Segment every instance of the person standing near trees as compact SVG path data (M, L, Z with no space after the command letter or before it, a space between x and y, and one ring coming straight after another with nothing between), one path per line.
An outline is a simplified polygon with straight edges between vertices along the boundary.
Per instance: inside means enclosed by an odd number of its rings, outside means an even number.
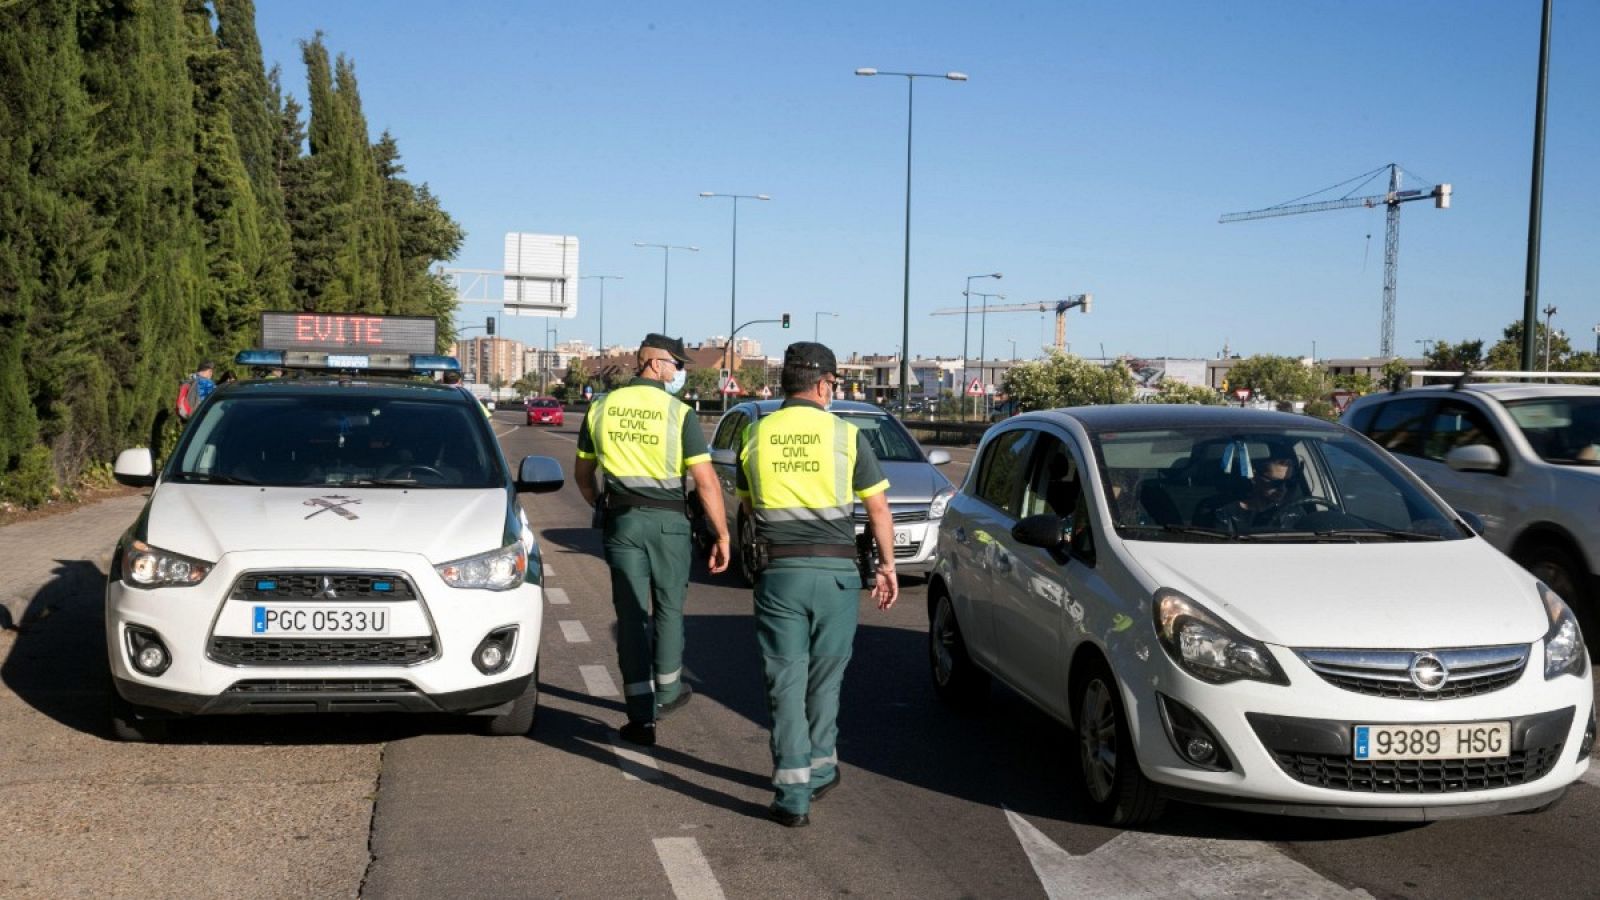
M855 426L828 412L838 379L835 354L823 344L802 341L786 348L780 383L786 397L783 407L746 428L735 486L745 510L755 523L759 572L755 589L755 617L771 715L775 798L769 809L771 819L787 827L808 826L810 805L838 786L837 715L844 671L852 653L862 579L858 564L853 509L858 499L867 510L869 532L882 558L873 572L872 596L880 610L891 609L898 596L891 515L885 492L890 487L867 439Z
M209 396L216 386L211 377L214 371L214 364L209 361L203 361L198 366L195 373L180 385L176 406L177 413L181 420L187 421Z
M690 572L691 530L685 494L685 475L692 477L706 520L715 533L708 564L712 573L726 570L731 554L721 492L698 416L673 394L682 389L688 358L681 340L649 333L637 351L635 377L593 405L579 430L574 476L584 500L599 511L618 627L618 652L628 716L618 735L633 744L655 745L657 719L684 706L693 692L681 678L684 652L683 613ZM598 491L596 474L603 474L605 492Z

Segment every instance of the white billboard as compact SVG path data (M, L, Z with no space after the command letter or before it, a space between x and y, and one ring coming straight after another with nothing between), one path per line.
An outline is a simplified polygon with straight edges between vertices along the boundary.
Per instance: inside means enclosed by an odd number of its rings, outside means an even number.
M570 236L512 232L505 235L504 272L504 314L511 315L573 318L577 315L579 242L575 236Z

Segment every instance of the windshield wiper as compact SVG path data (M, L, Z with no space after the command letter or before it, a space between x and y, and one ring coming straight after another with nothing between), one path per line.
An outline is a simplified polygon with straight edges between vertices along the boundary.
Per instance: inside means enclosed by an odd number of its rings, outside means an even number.
M352 478L336 483L340 486L367 486L390 487L439 487L443 485L430 485L422 483L414 479L376 478Z
M1401 541L1436 541L1444 539L1439 535L1394 529L1366 528L1342 528L1313 531L1291 531L1260 533L1253 536L1262 541L1311 541L1342 540L1352 542L1360 542L1364 539L1371 539Z
M1120 526L1121 529L1146 532L1160 532L1168 534L1177 534L1195 536L1203 536L1226 541L1246 541L1254 539L1253 535L1231 533L1225 530L1207 527L1170 524L1155 526L1134 525L1130 526Z
M178 477L187 482L191 481L201 483L224 485L260 486L261 482L240 477L214 473L186 472L179 472Z

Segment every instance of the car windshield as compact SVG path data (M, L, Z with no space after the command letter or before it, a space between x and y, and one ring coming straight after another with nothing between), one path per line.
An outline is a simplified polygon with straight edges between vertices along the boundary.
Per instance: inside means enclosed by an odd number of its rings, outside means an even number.
M898 462L920 462L925 460L923 453L907 431L892 417L876 414L838 413L839 417L856 426L864 434L879 461Z
M1506 402L1506 408L1538 455L1545 461L1558 464L1600 466L1600 397L1584 396L1580 397L1554 397Z
M1117 533L1129 540L1182 541L1344 542L1460 539L1469 535L1453 514L1422 491L1408 474L1378 450L1352 434L1322 429L1239 429L1195 427L1097 433L1093 440Z
M454 397L439 399L363 396L353 393L319 396L246 394L216 398L188 429L169 476L175 482L285 486L333 485L414 488L485 488L503 485L503 465L487 434L483 416Z
M530 401L529 405L534 408L555 408L560 405L558 401L548 398L543 399L535 399Z

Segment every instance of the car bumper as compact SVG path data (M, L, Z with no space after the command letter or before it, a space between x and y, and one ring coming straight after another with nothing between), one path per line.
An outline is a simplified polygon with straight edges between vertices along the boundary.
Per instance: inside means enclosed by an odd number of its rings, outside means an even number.
M936 560L938 521L895 523L896 542L895 551L895 564L898 573L922 576L930 573L935 566ZM855 530L858 535L865 531L866 525L858 523Z
M1393 820L1416 820L1498 814L1536 808L1554 801L1589 768L1589 757L1579 750L1593 721L1593 690L1589 676L1544 680L1542 654L1536 647L1520 680L1500 690L1466 698L1430 701L1373 697L1332 686L1281 647L1274 654L1290 680L1291 688L1251 681L1212 686L1177 668L1160 649L1152 648L1155 677L1142 680L1156 691L1122 689L1144 774L1175 798L1227 807L1305 816ZM1511 757L1431 762L1372 762L1353 759L1353 727L1358 724L1434 724L1508 721L1511 725ZM1179 752L1168 704L1177 702L1212 733L1229 763L1227 771L1208 771L1187 761Z
M528 583L507 592L453 589L443 584L430 564L414 555L376 552L340 552L336 560L308 560L305 554L255 553L225 555L202 583L191 587L144 589L110 581L106 596L106 641L111 673L120 696L140 709L179 715L270 712L363 711L471 712L490 709L520 697L535 672L541 634L543 599L541 586ZM383 607L389 614L389 633L376 637L254 635L251 628L253 607L264 602L229 595L241 574L290 571L393 572L412 582L416 600L348 600L349 607ZM153 632L167 649L171 663L160 674L147 674L133 666L129 628ZM493 674L482 673L471 658L488 634L505 628L517 629L508 664ZM404 644L406 656L372 649L381 641L384 648ZM332 645L346 642L362 647L355 655ZM315 601L318 607L337 605L337 601Z

